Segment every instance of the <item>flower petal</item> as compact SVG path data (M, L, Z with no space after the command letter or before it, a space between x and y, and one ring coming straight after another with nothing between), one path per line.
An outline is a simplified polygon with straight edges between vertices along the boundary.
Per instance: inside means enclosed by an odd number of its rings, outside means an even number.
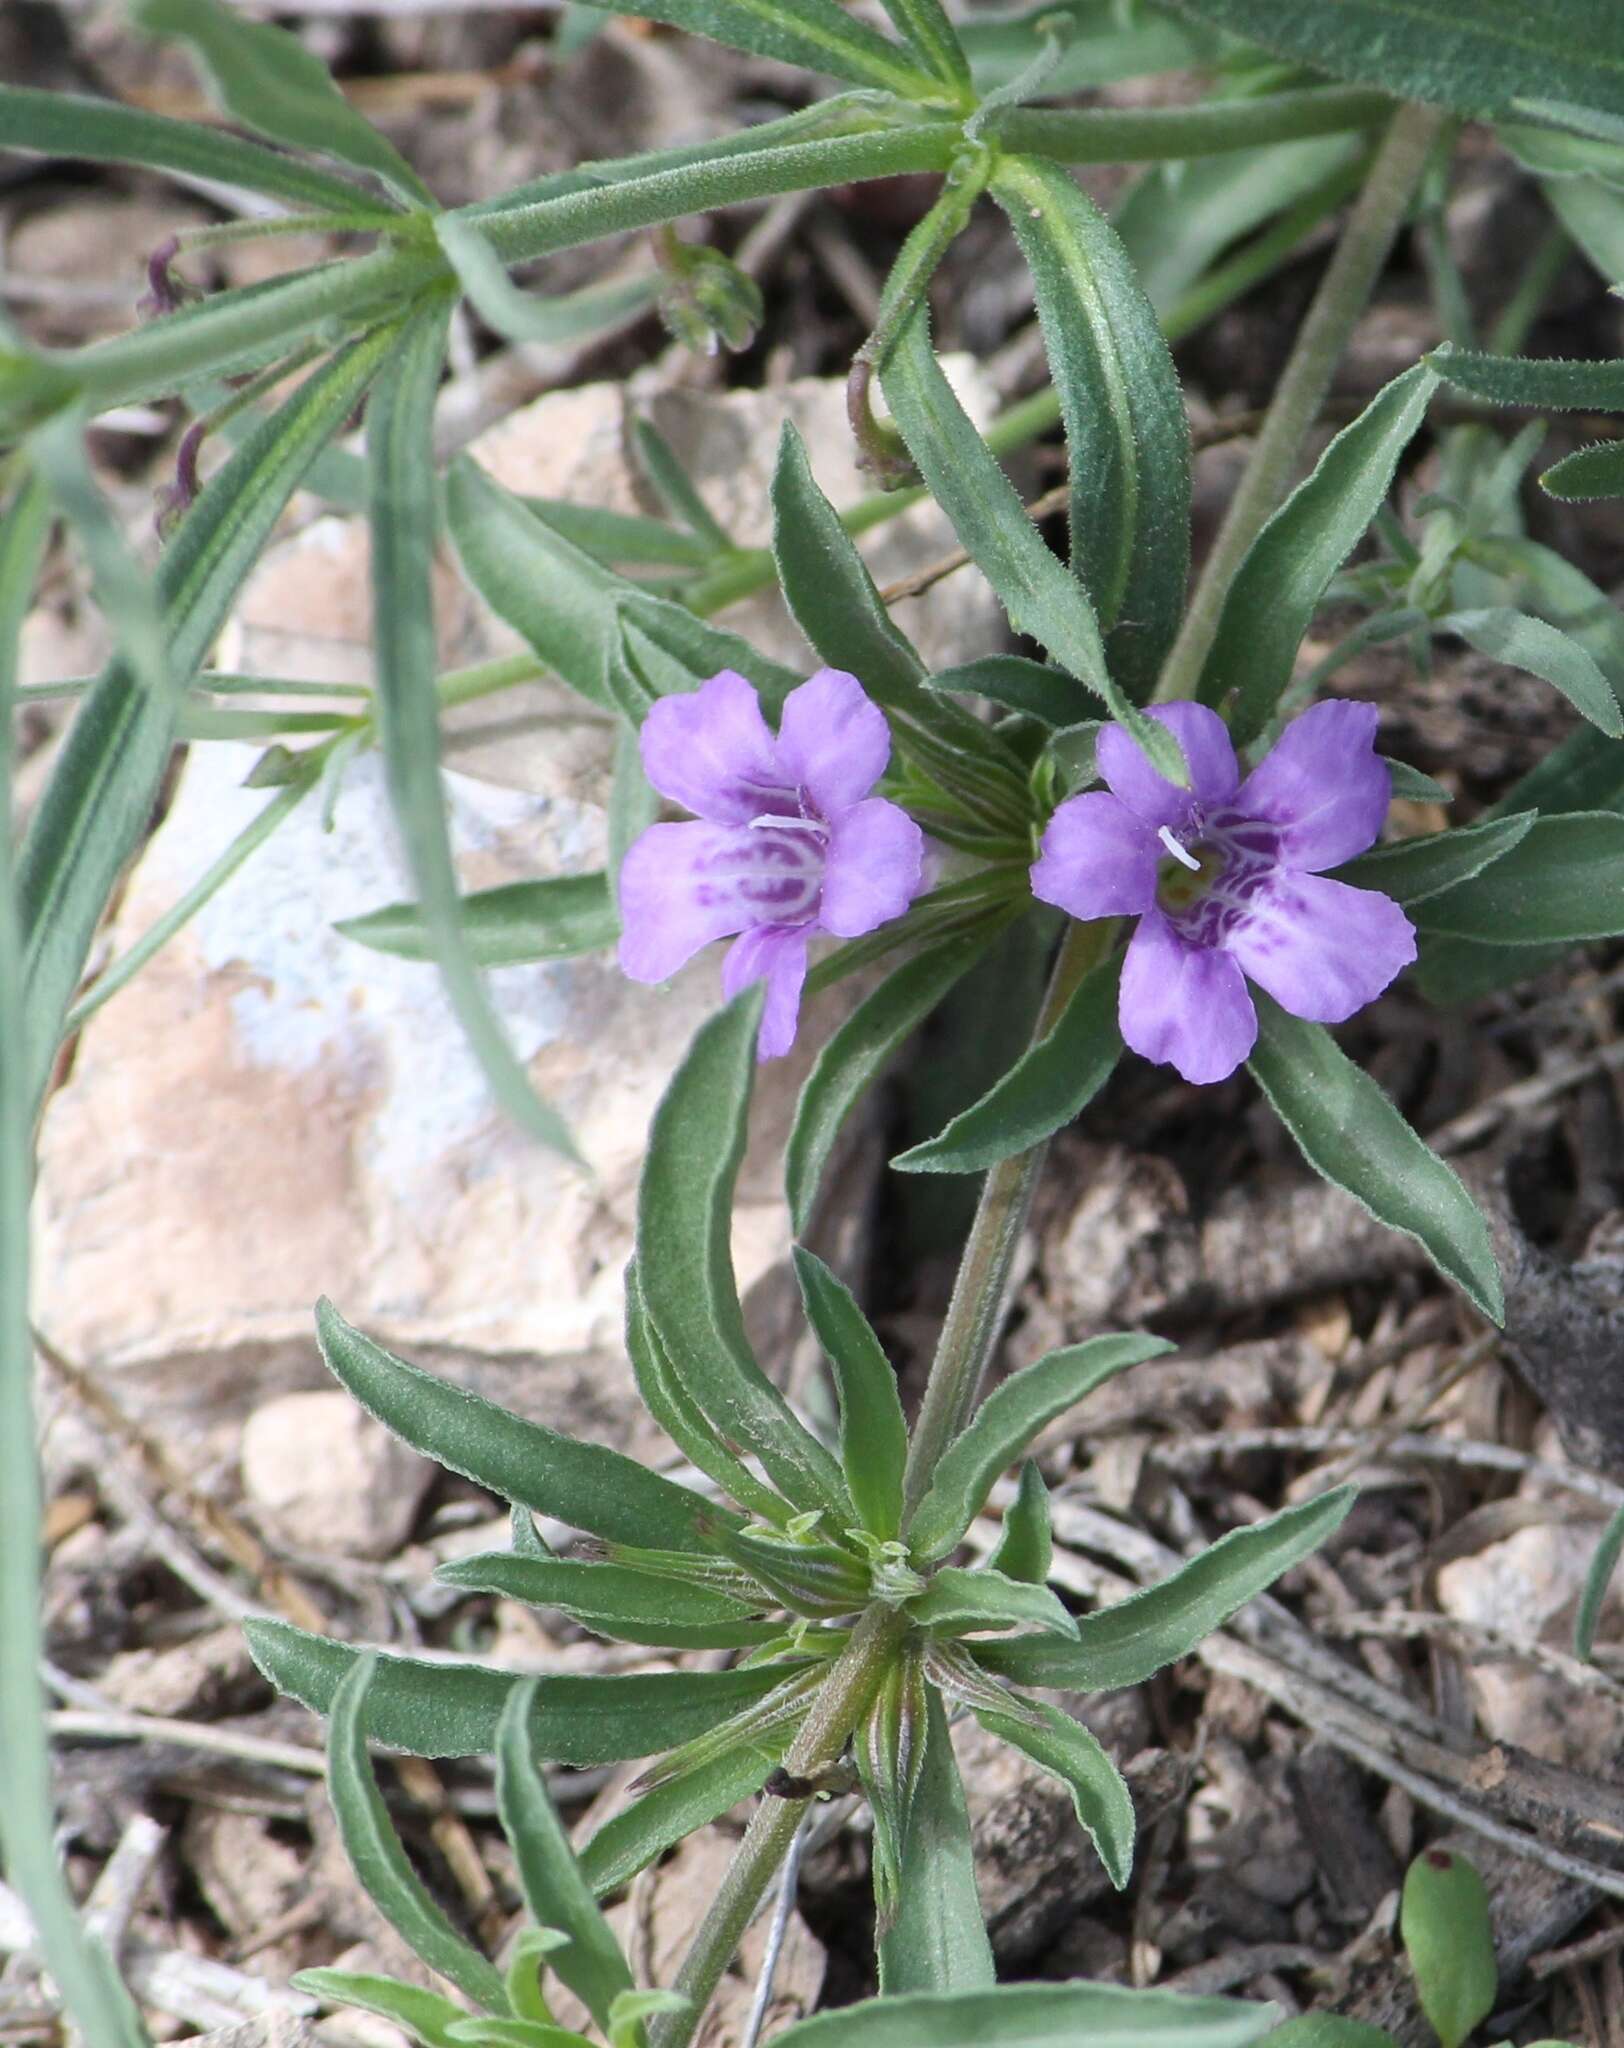
M758 1059L764 1061L788 1053L796 1035L801 995L808 964L807 926L763 925L743 934L729 950L723 965L723 993L729 1000L756 980L765 979L767 987L757 1046Z
M723 826L694 821L651 826L632 843L620 870L619 892L622 926L618 964L632 980L662 982L710 941L766 924L809 922L815 912L822 869L822 846L811 835L800 832Z
M1165 855L1155 829L1114 795L1091 791L1065 800L1055 811L1043 836L1040 859L1030 869L1034 895L1083 920L1118 914L1135 914L1148 910L1155 900L1159 862Z
M1236 812L1274 824L1278 829L1277 858L1284 867L1314 872L1331 868L1371 847L1377 838L1391 799L1391 772L1373 751L1379 715L1375 706L1348 700L1328 700L1312 707L1293 722L1234 796Z
M778 767L774 740L761 711L756 690L742 675L724 669L692 693L661 697L650 707L641 729L640 746L645 773L658 792L704 819L720 825L744 825L765 813L792 814L799 808L792 788L787 788Z
M1192 702L1181 701L1150 709L1147 715L1168 727L1181 745L1190 773L1190 787L1182 790L1157 772L1134 740L1120 726L1109 725L1098 735L1096 763L1111 792L1152 827L1188 824L1193 804L1209 806L1225 803L1234 795L1239 778L1239 769L1226 726L1212 709Z
M844 809L831 824L818 922L821 928L839 937L854 937L868 932L902 914L922 885L924 845L920 826L896 805L884 799L871 798Z
M887 767L892 746L885 714L869 699L855 675L824 667L787 695L781 716L777 757L784 782L805 789L823 818L830 820L865 797Z
M1119 994L1119 1023L1125 1043L1148 1060L1172 1065L1186 1081L1202 1085L1227 1079L1247 1057L1258 1034L1255 1008L1235 960L1222 951L1190 944L1158 909L1143 917L1126 952Z
M1295 1016L1327 1023L1341 1022L1378 996L1416 956L1414 928L1400 907L1385 895L1317 876L1278 868L1259 884L1220 942L1250 977Z

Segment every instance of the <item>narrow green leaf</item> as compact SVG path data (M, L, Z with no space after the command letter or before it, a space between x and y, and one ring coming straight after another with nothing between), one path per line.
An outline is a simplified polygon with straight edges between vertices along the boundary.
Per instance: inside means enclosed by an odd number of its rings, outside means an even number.
M1609 1521L1586 1572L1575 1628L1575 1655L1587 1662L1593 1661L1594 1644L1607 1591L1624 1544L1624 1508L1619 1508Z
M1118 1372L1175 1348L1166 1340L1141 1334L1103 1336L1054 1352L1010 1376L984 1400L961 1435L950 1445L906 1531L915 1563L923 1566L946 1556L961 1541L998 1476L1027 1449L1040 1430Z
M488 2011L505 2014L509 2009L502 1973L458 1934L416 1876L391 1821L374 1776L367 1748L365 1700L378 1665L375 1652L359 1654L336 1689L330 1710L327 1787L345 1852L362 1888L420 1960Z
M1077 704L1070 680L1060 670L1024 657L1001 655L984 657L970 663L940 671L928 679L931 689L976 694L1006 709L1037 719L1049 727L1063 727L1075 722Z
M513 1688L498 1725L496 1752L497 1804L503 1830L513 1850L526 1905L538 1927L556 1928L569 1937L567 1946L550 1954L550 1967L584 2002L601 2028L607 2028L610 2006L618 1993L633 1988L632 1974L573 1853L531 1749L530 1730L536 1713L539 1680L530 1679Z
M0 1753L4 1753L6 1790L0 1805L0 1860L33 1919L41 1953L84 2037L98 2048L143 2048L143 2022L106 1947L86 1937L58 1851L50 1755L39 1674L45 1649L40 1591L43 1504L34 1403L34 1349L29 1318L35 1074L16 1050L25 1044L27 1021L22 922L13 877L11 813L13 724L20 633L33 599L51 527L46 492L31 476L10 496L0 517L0 1043L0 1270Z
M913 98L931 98L940 93L938 81L909 61L906 51L850 17L832 0L595 0L615 12L637 14L706 36L735 48Z
M733 551L735 544L717 520L666 438L648 418L638 418L633 422L632 435L638 463L669 516L684 525L705 550L708 560Z
M753 1451L778 1489L802 1511L827 1511L840 1529L855 1517L838 1463L800 1422L756 1362L746 1336L733 1272L730 1242L733 1192L743 1151L755 1068L759 995L738 998L701 1028L669 1086L653 1121L639 1193L637 1251L640 1285L651 1322L685 1388L725 1439Z
M582 1767L643 1757L716 1728L783 1682L783 1666L711 1672L687 1671L541 1678L530 1728L534 1754ZM523 1676L473 1664L421 1660L380 1654L365 1706L364 1730L372 1740L420 1756L466 1756L492 1753L502 1709ZM316 1636L279 1621L249 1620L244 1632L257 1666L271 1683L319 1713L329 1713L341 1683L363 1655L355 1646Z
M760 1790L770 1766L758 1750L736 1744L709 1761L677 1775L646 1792L598 1828L581 1850L580 1863L584 1878L598 1898L617 1890L662 1853Z
M1227 596L1197 690L1201 702L1229 711L1234 738L1243 745L1262 732L1291 677L1297 653L1329 582L1383 505L1401 455L1419 427L1438 382L1437 372L1423 362L1389 383L1329 445L1312 472L1264 526L1244 558Z
M265 194L320 211L373 215L381 226L400 216L366 190L316 168L220 130L127 107L113 100L0 84L0 147L54 157L145 166Z
M602 566L613 567L624 565L700 569L712 562L715 552L693 534L656 519L558 499L525 495L519 500L525 508Z
M137 25L156 37L176 37L187 43L207 73L226 111L239 122L284 143L334 157L376 176L410 206L434 207L434 197L392 145L351 107L321 62L289 32L244 18L220 0L131 0L131 14Z
M987 1563L1005 1576L1041 1585L1047 1582L1052 1564L1053 1550L1049 1494L1036 1461L1029 1458L1022 1466L1015 1499L1005 1511L1001 1536Z
M991 191L1003 205L1033 276L1050 369L1062 405L1070 462L1072 567L1092 595L1112 671L1130 697L1142 702L1152 690L1183 613L1189 564L1190 438L1182 392L1156 315L1115 232L1067 170L1055 164L1006 156L993 177Z
M983 92L1011 83L1030 63L1041 25L1058 15L1068 20L1074 29L1056 70L1045 83L1050 97L1167 70L1194 69L1218 57L1218 38L1192 25L1154 14L1123 16L1093 0L1042 0L1019 13L971 16L961 27L961 39Z
M647 1547L700 1552L705 1547L695 1532L695 1516L732 1519L708 1500L604 1446L561 1435L394 1357L348 1324L325 1298L316 1308L318 1338L327 1367L360 1405L417 1450L504 1498L608 1540Z
M1547 0L1532 14L1523 0L1477 0L1467 9L1450 0L1338 0L1335 6L1282 7L1277 0L1174 0L1180 12L1205 25L1241 35L1290 60L1340 77L1381 87L1398 97L1434 102L1469 116L1490 117L1529 97L1565 101L1624 115L1624 28L1610 0Z
M792 422L785 422L772 486L775 560L786 601L805 635L827 663L859 677L868 693L889 712L896 748L992 828L1022 832L1028 808L1025 773L1018 758L971 713L924 687L924 662L891 618L844 523L813 478L805 446Z
M1608 937L1624 931L1624 817L1610 811L1589 811L1537 818L1513 848L1480 875L1428 900L1416 920L1430 931L1502 945L1537 945L1555 941L1573 942Z
M1560 460L1541 474L1540 484L1548 494L1566 502L1583 502L1624 496L1624 442L1608 441L1583 448Z
M1420 2003L1443 2048L1460 2048L1494 2008L1499 1987L1488 1895L1480 1874L1466 1858L1440 1847L1416 1855L1407 1872L1401 1898L1400 1931L1414 1973Z
M625 617L659 636L662 646L679 649L695 683L724 668L734 668L755 683L769 703L778 703L800 676L760 656L744 639L710 625L600 565L464 458L452 466L446 485L449 528L468 579L493 610L519 633L542 661L582 696L608 710L619 710L603 681Z
M1480 354L1446 345L1433 351L1428 360L1442 380L1471 395L1502 405L1538 408L1544 410L1624 411L1624 360L1594 361L1525 358Z
M177 698L143 690L123 660L112 662L83 701L23 845L18 870L28 1014L28 1073L36 1097L54 1056L59 1026L82 971L91 941L121 869L147 829L172 746ZM381 328L310 377L212 476L166 550L156 579L168 637L168 671L175 692L197 671L285 505L318 452L340 429L398 336Z
M380 1976L325 1968L300 1970L291 1981L294 1988L329 2004L371 2013L390 2021L430 2048L449 2048L448 2026L466 2017L463 2008L433 1991Z
M860 677L866 690L883 706L915 704L926 668L920 656L892 619L849 532L814 478L804 441L793 420L784 421L772 484L775 556L783 592L798 625L825 661Z
M884 1671L872 1703L853 1735L853 1756L873 1820L872 1880L876 1918L876 1937L882 1940L894 1924L899 1906L903 1852L926 1751L929 1708L922 1645L906 1641Z
M1054 1984L1020 1983L905 1997L889 1994L800 2021L776 2037L775 2048L1085 2048L1238 2048L1261 2040L1279 2014L1277 2006L1088 1982Z
M579 340L620 325L652 307L662 286L658 272L652 270L640 276L588 286L566 294L551 296L529 293L516 286L477 228L452 214L441 213L435 217L435 234L475 310L493 331L507 340L552 345Z
M415 316L396 359L382 373L368 409L367 428L377 716L391 797L422 907L425 929L451 1005L497 1099L514 1122L531 1137L579 1163L579 1155L561 1117L536 1092L493 1009L464 939L459 917L461 894L454 870L441 790L432 567L437 534L436 485L432 438L434 400L443 361L449 306L441 301Z
M905 1994L929 1992L971 1994L986 1991L994 1982L993 1960L977 1891L968 1811L941 1696L928 1687L923 1760L910 1804L908 1829L902 1845L895 1920L876 1938L882 1998L875 2009L894 2013L893 2001ZM942 2048L941 2015L937 2013L938 2032L912 2037L931 2048ZM892 2041L889 2033L870 2031L865 2038L877 2048ZM780 2039L788 2040L821 2023L814 2021L790 2028ZM962 2036L967 2048L991 2038L978 2032ZM835 2032L841 2048L866 2036ZM833 2016L845 2021L863 2008L848 2008Z
M977 1711L976 1718L988 1731L1019 1750L1069 1788L1078 1821L1090 1837L1116 1890L1124 1890L1130 1877L1137 1820L1130 1792L1119 1771L1093 1734L1076 1719L1044 1703L1035 1703L1041 1722L1035 1727L1023 1719Z
M607 874L618 927L618 885L625 857L634 840L658 819L661 800L643 771L637 733L628 722L623 721L616 736L607 818Z
M653 1418L692 1463L742 1506L772 1526L790 1518L791 1506L734 1454L681 1379L649 1318L635 1261L626 1268L626 1346L641 1397Z
M756 1620L759 1606L665 1576L618 1563L553 1558L541 1559L500 1551L455 1559L437 1568L439 1581L473 1591L493 1593L540 1608L562 1612L591 1631L612 1640L679 1649L752 1647L782 1634L782 1623Z
M590 2048L588 2038L572 2030L528 2019L486 2019L462 2018L451 2029L451 2040L461 2048Z
M1503 1290L1482 1213L1453 1170L1426 1146L1374 1080L1344 1055L1323 1026L1291 1016L1258 989L1259 1036L1248 1067L1314 1170L1355 1198L1376 1220L1417 1240L1445 1276L1455 1281L1484 1315L1499 1325L1504 1315Z
M1436 621L1436 630L1453 633L1490 658L1550 682L1589 721L1611 738L1624 737L1624 714L1601 668L1578 641L1546 621L1505 606L1448 613Z
M973 86L969 63L959 36L939 0L881 0L894 25L928 70L951 92L967 99Z
M1390 771L1393 797L1422 802L1453 803L1455 793L1442 783L1407 764L1380 756Z
M1416 986L1430 1004L1441 1007L1460 1007L1546 974L1566 958L1569 950L1566 945L1538 946L1502 946L1423 931L1418 934L1419 953L1415 971Z
M604 872L510 884L462 896L459 916L469 957L479 967L495 967L574 957L612 945L618 937L619 922ZM401 902L335 924L336 932L378 952L416 961L433 960L432 940L421 904Z
M1478 874L1516 847L1535 822L1535 812L1525 811L1471 826L1400 841L1377 848L1333 871L1334 879L1353 886L1378 890L1402 905L1418 904Z
M895 1374L869 1322L847 1288L822 1261L801 1246L793 1248L797 1276L808 1317L834 1373L840 1409L841 1464L863 1528L883 1539L896 1538L900 1523L908 1438Z
M926 1590L907 1603L907 1611L916 1624L930 1634L954 1638L974 1632L1032 1626L1071 1640L1077 1631L1074 1619L1055 1593L1045 1585L1009 1578L989 1566L971 1569L944 1565L931 1574Z
M793 1224L798 1235L806 1229L824 1167L846 1117L878 1071L987 949L991 922L982 928L954 935L922 950L890 974L865 998L822 1048L803 1088L785 1154L786 1185Z
M1163 1580L1115 1604L1078 1619L1075 1643L1035 1638L975 1645L975 1657L985 1668L1018 1684L1086 1691L1103 1691L1138 1684L1187 1654L1335 1531L1353 1504L1357 1489L1347 1485L1251 1525L1232 1530Z
M894 1170L913 1172L970 1172L985 1169L1046 1139L1077 1116L1109 1078L1123 1047L1115 1013L1122 960L1117 954L1083 978L1053 1027L977 1102L954 1118L937 1136L891 1159Z
M882 366L882 387L896 423L933 497L947 514L963 546L993 586L1016 630L1038 639L1058 662L1105 702L1112 716L1131 730L1159 769L1181 783L1187 779L1180 754L1164 727L1136 712L1110 675L1098 621L1086 591L1048 549L993 454L964 411L935 358L923 308L907 322Z

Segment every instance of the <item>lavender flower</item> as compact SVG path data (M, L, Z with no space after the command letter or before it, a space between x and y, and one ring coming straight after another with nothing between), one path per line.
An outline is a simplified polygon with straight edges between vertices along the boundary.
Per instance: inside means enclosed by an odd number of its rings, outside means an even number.
M753 685L734 671L722 670L693 694L663 697L651 707L640 734L644 771L658 792L696 814L695 821L652 825L630 846L620 872L621 969L638 982L663 982L709 941L739 934L723 965L723 991L730 998L758 979L768 984L757 1050L762 1060L786 1053L794 1040L810 939L818 933L855 938L902 914L922 884L923 842L920 827L895 804L866 794L886 769L891 745L886 720L852 675L826 667L787 695L777 736L766 726Z
M1413 926L1386 896L1328 879L1322 873L1372 846L1391 802L1390 773L1372 750L1378 716L1373 706L1328 700L1300 716L1243 782L1226 728L1213 710L1181 702L1150 712L1176 734L1189 766L1191 788L1180 789L1157 773L1129 734L1114 725L1100 734L1096 760L1110 791L1084 793L1059 805L1046 831L1031 880L1035 895L1081 919L1133 914L1140 918L1124 961L1119 1000L1121 1034L1130 1048L1199 1084L1225 1079L1245 1060L1257 1037L1257 1019L1247 976L1293 1015L1338 1023L1375 998L1416 955Z

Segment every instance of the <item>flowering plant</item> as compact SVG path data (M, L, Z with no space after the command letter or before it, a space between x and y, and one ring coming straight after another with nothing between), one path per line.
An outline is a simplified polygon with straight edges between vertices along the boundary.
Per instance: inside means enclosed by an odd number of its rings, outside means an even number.
M80 352L0 340L0 733L10 734L21 621L58 515L70 526L117 643L79 710L16 861L0 840L0 1720L17 1775L2 1834L56 1978L91 2048L130 2048L141 2026L102 1949L82 1937L54 1850L42 1719L27 1274L30 1134L66 1042L281 821L380 747L416 893L346 928L355 941L434 962L496 1098L531 1137L568 1154L572 1135L509 1045L479 967L611 949L632 982L658 983L727 937L719 1000L671 1081L649 1136L624 1332L641 1399L688 1467L679 1479L518 1416L388 1354L324 1302L317 1328L330 1371L401 1437L512 1506L511 1545L446 1567L452 1587L518 1599L668 1658L668 1670L558 1675L390 1655L256 1619L252 1653L273 1683L329 1716L329 1786L351 1860L389 1919L460 1999L370 1975L313 1972L320 1996L385 2014L428 2048L564 2048L543 1972L556 1974L613 2048L686 2048L813 1800L859 1788L872 1814L877 1996L781 2037L861 2048L1290 2041L1273 2005L1087 1982L995 1984L950 1720L967 1716L1064 1785L1113 1885L1130 1879L1136 1809L1115 1761L1078 1716L1042 1696L1136 1685L1185 1655L1341 1526L1346 1488L1242 1523L1124 1599L1077 1612L1058 1589L1041 1433L1109 1379L1170 1348L1156 1333L1096 1331L989 1386L1044 1147L1106 1087L1125 1048L1208 1087L1245 1065L1312 1168L1424 1253L1491 1324L1506 1305L1485 1219L1464 1182L1330 1033L1405 976L1440 1003L1510 986L1569 946L1624 933L1624 630L1605 596L1523 533L1517 494L1533 445L1436 423L1440 488L1398 514L1387 501L1442 387L1471 404L1624 410L1621 366L1518 358L1551 275L1535 261L1479 350L1442 251L1437 296L1454 338L1386 383L1310 456L1327 384L1416 193L1444 178L1460 121L1489 119L1612 283L1624 173L1624 15L1593 0L1479 6L1444 24L1378 0L1178 0L1174 10L1073 1L1007 14L883 0L887 28L830 0L606 0L572 25L629 12L846 85L736 135L556 175L449 210L295 39L215 0L136 0L143 25L188 47L241 134L0 85L0 146L126 162L261 196L269 224L370 242L268 283L192 298L173 274L198 241L153 255L148 324ZM464 455L437 473L435 398L458 318L522 347L629 330L654 308L701 350L746 345L767 307L739 262L675 239L682 215L905 176L941 181L900 247L849 375L851 429L883 493L837 509L792 424L779 449L770 549L736 545L651 427L633 435L661 519L524 499ZM982 1178L951 1304L914 1412L857 1294L802 1242L794 1274L830 1383L821 1414L800 1414L748 1335L728 1244L757 1068L797 1040L803 991L862 973L845 1019L817 1044L784 1153L786 1209L802 1240L837 1137L892 1054L1017 940L1047 976L1015 1055L892 1167ZM460 890L438 784L443 709L546 674L573 688L619 740L604 867L493 892ZM1382 707L1321 693L1357 649L1393 639L1422 661L1448 635L1553 686L1582 722L1473 823L1384 840L1393 794L1441 805L1453 792L1377 750ZM276 683L205 666L245 578L300 485L363 500L371 526L377 684L360 708L308 711ZM1169 340L1200 326L1352 204L1192 591L1191 427ZM159 799L176 743L215 730L249 689L266 809L163 926L80 990L100 919ZM367 1757L369 1739L420 1755L495 1754L496 1802L530 1921L500 1970L429 1895L396 1839ZM971 219L1005 223L1028 273L1049 382L981 431L946 378L930 332L931 279ZM1024 648L933 669L896 622L856 541L920 489L942 509ZM748 1797L754 1817L668 1988L640 1991L600 1903L676 1842ZM158 399L190 410L155 577L139 567L85 459L89 421ZM432 572L442 535L467 583L528 651L439 675ZM540 1767L647 1761L630 1800L577 1849L565 1839ZM515 285L513 267L651 228L656 264L551 297ZM1058 427L1067 445L1065 559L1023 505L1003 460ZM805 678L712 617L775 583L822 666ZM1203 72L1207 98L1119 109L1047 103L1171 65ZM1624 491L1616 443L1560 462L1543 482L1575 498ZM1070 170L1100 161L1149 167L1113 224ZM1223 232L1179 210L1188 160L1208 166ZM1308 645L1329 600L1362 614L1324 655ZM337 446L364 400L364 463ZM992 1546L962 1547L991 1510Z

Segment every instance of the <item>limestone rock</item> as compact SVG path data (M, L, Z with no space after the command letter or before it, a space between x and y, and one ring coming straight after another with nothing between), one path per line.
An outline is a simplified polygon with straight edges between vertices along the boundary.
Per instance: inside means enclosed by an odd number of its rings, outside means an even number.
M283 1395L259 1407L249 1419L242 1435L241 1470L245 1501L266 1516L279 1534L301 1548L365 1557L390 1557L407 1537L436 1468L365 1413L339 1388Z
M323 1293L378 1340L536 1418L652 1459L671 1455L636 1403L621 1346L622 1281L649 1118L695 1029L720 1001L714 951L658 991L626 984L607 956L505 969L489 975L492 999L538 1086L565 1116L591 1169L588 1175L518 1135L498 1112L430 967L378 955L338 935L337 922L413 894L375 755L346 770L327 826L313 801L297 811L87 1028L45 1120L38 1188L38 1321L65 1352L117 1378L119 1399L180 1443L183 1458L234 1457L233 1429L263 1400L326 1384L311 1335L311 1304ZM497 714L546 717L543 729L453 756L443 779L450 833L465 887L598 868L606 853L607 720L542 688L530 704L494 699ZM218 656L222 667L323 681L370 679L367 543L361 523L323 515L271 554L252 578ZM767 534L766 488L782 416L795 414L836 501L855 492L838 386L796 385L781 393L678 394L652 402L655 416L743 540ZM192 747L163 821L133 871L109 938L116 955L174 907L268 800L242 784L259 750L223 740ZM475 452L508 484L624 509L641 504L625 458L624 398L616 386L546 397L497 428ZM790 1230L781 1192L782 1142L811 1054L853 997L845 985L808 1007L802 1053L762 1069L736 1221L735 1252L743 1291L782 1271ZM995 605L969 571L932 591L919 634L936 661L982 653L1001 630ZM510 644L458 581L448 556L435 581L442 660L467 661ZM882 577L941 558L952 538L928 508L889 527L875 558ZM729 617L783 659L810 660L763 599Z

